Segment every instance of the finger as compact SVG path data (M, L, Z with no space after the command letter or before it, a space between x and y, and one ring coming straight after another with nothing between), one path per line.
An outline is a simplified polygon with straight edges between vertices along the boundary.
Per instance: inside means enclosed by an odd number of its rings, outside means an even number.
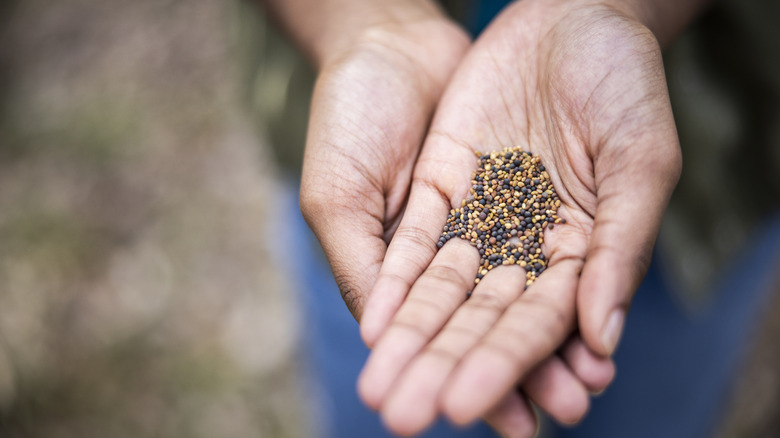
M458 306L462 304L473 285L479 261L479 252L468 243L458 239L450 242L444 246L417 281L389 327L372 352L358 380L358 390L365 403L377 410L381 405L396 378L413 357L436 335Z
M378 277L365 308L365 313L360 321L362 338L369 347L374 345L387 326L413 284L433 258L437 250L436 243L452 205L458 205L468 192L470 175L476 163L472 150L462 146L454 147L440 136L429 136L417 165L407 207L401 222L389 246Z
M538 433L538 422L535 413L528 402L519 391L513 390L495 407L484 417L485 422L489 425L504 438L532 438Z
M565 259L553 265L518 299L509 306L495 326L483 339L478 346L471 350L457 367L443 392L442 410L455 424L467 424L485 413L500 400L508 388L513 386L534 367L550 355L561 345L572 329L574 317L574 295L581 261L573 259Z
M436 244L449 209L449 204L445 202L432 186L414 185L410 194L410 200L400 224L393 237L375 285L372 290L360 323L361 335L368 346L373 346L400 306L415 280L429 264L437 252Z
M435 421L438 411L438 400L446 380L461 358L488 332L508 306L520 295L526 281L525 272L519 265L501 266L491 271L476 287L470 299L460 306L441 331L409 366L398 379L382 407L382 415L386 425L392 430L401 434L412 434L419 433ZM379 343L384 344L384 337ZM405 310L402 308L398 316Z
M581 335L591 349L600 355L608 356L613 353L618 343L629 304L649 265L652 250L666 205L679 175L680 168L679 147L668 148L670 142L676 144L676 135L669 138L656 138L654 144L659 145L644 153L631 152L635 161L622 162L631 159L620 156L602 158L595 166L596 175L606 175L598 184L598 202L591 238L579 287L577 305Z
M615 374L615 365L611 358L598 355L592 352L579 336L575 336L567 342L567 343L561 351L561 355L570 369L579 380L587 389L591 394L598 394L604 391L614 378Z
M524 391L533 402L557 421L564 424L575 424L583 418L589 408L589 395L584 385L566 365L558 355L553 355L544 361L535 369L529 373L523 382L522 387Z

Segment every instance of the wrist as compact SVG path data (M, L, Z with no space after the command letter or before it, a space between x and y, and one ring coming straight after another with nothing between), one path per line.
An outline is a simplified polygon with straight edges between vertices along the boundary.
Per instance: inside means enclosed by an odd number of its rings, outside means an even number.
M426 26L436 29L447 26L456 27L433 0L265 0L264 2L270 14L290 35L318 69L332 63L343 56L357 46L374 43L380 37L395 40L416 37L416 29ZM419 43L425 44L424 34Z
M377 54L396 69L404 69L413 76L424 77L443 86L466 52L471 42L470 37L459 25L442 15L401 21L393 20L378 22L361 28L348 38L330 46L318 62L321 69L326 69L340 64L344 60L359 54L370 53Z

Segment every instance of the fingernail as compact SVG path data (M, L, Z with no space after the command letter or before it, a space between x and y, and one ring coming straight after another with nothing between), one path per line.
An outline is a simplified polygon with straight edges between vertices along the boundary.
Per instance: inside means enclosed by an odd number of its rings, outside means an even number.
M625 315L623 309L616 309L611 313L603 330L602 335L602 342L607 352L610 356L614 353L621 335Z

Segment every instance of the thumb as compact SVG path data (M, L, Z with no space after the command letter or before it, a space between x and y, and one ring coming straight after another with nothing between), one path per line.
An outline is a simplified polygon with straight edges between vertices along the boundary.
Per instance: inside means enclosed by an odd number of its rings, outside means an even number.
M628 147L601 158L595 164L596 175L605 175L597 186L597 207L589 246L579 285L577 306L581 334L588 346L599 355L610 356L614 351L620 338L627 310L634 293L645 274L649 265L654 244L666 206L679 177L681 166L681 158L676 134L673 126L661 139L657 134L651 143L653 148L637 146Z

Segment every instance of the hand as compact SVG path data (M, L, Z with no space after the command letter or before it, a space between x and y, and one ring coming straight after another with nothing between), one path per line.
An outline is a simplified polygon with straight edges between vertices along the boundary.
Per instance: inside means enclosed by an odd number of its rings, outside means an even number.
M339 45L348 48L339 55L318 56L324 58L313 101L301 189L301 205L304 215L319 239L327 255L345 301L355 317L360 318L365 297L375 281L386 250L385 244L395 230L408 193L412 169L435 105L446 82L468 43L464 34L452 24L434 18L389 25L384 21L363 33L352 44L341 41ZM573 340L568 350L569 366L586 372L578 374L594 392L603 389L613 374L612 364L586 353L581 340ZM556 377L565 366L555 361L536 370L535 387L551 400L568 393L567 382ZM526 405L518 397L487 418L500 431L511 428L524 413L516 407Z
M557 361L553 354L575 328L575 310L579 320L579 331L593 354L607 358L615 349L630 300L646 269L663 212L679 175L681 159L657 41L632 10L620 3L531 0L514 3L488 28L464 58L442 98L415 170L408 207L387 253L360 326L366 343L376 346L359 381L359 391L368 404L381 409L388 426L399 433L415 433L430 424L441 410L455 423L465 424L501 405L520 403L513 387L542 361ZM541 156L563 203L558 212L569 224L545 233L545 250L550 266L534 285L522 293L525 277L520 266L502 267L488 273L465 302L465 292L471 289L479 260L476 249L454 238L437 253L435 245L449 209L466 197L475 163L474 150L485 152L516 144ZM552 414L568 412L562 400L534 400ZM577 369L558 366L560 381L573 381ZM585 389L571 390L573 400Z
M446 83L470 42L464 32L443 17L424 17L399 23L384 20L363 32L337 55L331 55L323 65L314 92L301 184L300 202L303 215L322 245L344 299L355 318L359 318L368 292L374 283L385 255L386 245L398 224L408 193L412 171L435 106Z

